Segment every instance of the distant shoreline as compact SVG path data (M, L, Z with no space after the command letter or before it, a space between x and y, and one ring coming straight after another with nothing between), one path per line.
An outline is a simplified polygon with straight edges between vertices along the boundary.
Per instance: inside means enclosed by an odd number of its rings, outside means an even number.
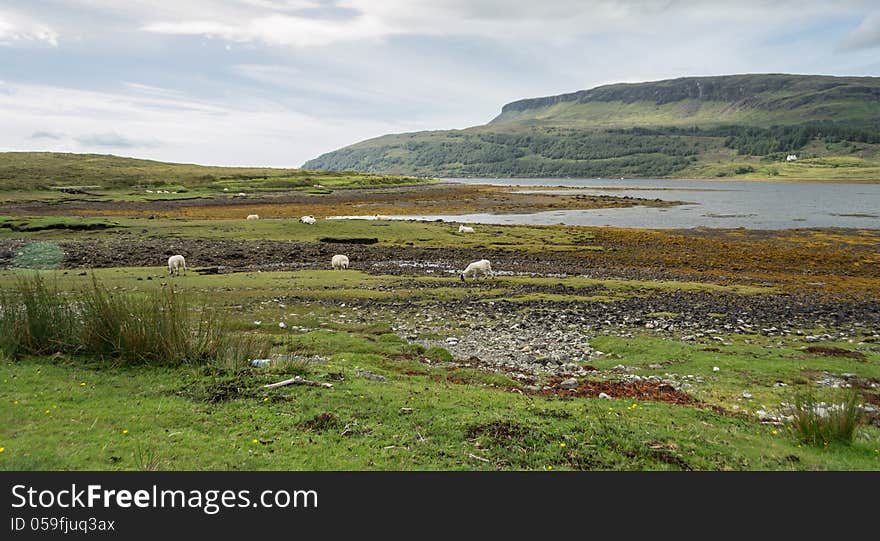
M430 177L430 180L445 182L455 182L459 180L481 180L485 181L502 180L570 180L622 181L708 181L731 182L777 182L800 183L849 184L880 184L880 179L829 179L825 180L819 179L781 178L742 178L720 177L629 177L621 179L617 178L571 177Z

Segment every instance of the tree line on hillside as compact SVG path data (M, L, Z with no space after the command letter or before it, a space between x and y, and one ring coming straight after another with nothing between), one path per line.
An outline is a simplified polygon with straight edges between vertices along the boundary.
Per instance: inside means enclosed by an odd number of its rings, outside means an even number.
M381 146L357 146L344 148L320 157L305 165L310 168L438 175L499 176L626 176L668 176L687 167L703 152L727 148L741 155L771 157L779 153L797 151L815 139L830 143L846 141L880 144L880 127L873 125L858 126L827 123L790 126L775 126L764 128L744 126L688 127L643 127L597 130L583 130L549 127L534 128L519 132L445 132L425 135L421 138L390 142Z

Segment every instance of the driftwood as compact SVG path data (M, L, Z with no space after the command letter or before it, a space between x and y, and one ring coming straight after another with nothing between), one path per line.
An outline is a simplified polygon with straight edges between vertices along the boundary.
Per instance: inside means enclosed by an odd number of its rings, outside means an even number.
M271 384L264 385L263 387L270 389L290 385L304 385L327 388L333 388L332 384L328 383L306 380L299 376L290 379Z

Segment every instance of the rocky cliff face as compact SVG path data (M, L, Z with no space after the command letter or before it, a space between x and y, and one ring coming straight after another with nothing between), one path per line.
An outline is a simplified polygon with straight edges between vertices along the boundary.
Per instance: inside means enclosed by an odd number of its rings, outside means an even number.
M553 96L519 100L505 105L498 120L504 118L505 113L520 112L544 108L563 102L573 102L577 103L617 101L627 103L643 101L660 105L688 100L728 102L768 110L793 108L812 103L848 99L880 100L880 78L870 77L841 77L775 74L758 75L739 75L708 77L692 77L644 83L606 85L587 90Z

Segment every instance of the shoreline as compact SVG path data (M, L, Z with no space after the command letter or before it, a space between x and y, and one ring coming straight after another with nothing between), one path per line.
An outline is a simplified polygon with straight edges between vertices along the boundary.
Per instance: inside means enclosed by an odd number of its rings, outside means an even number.
M476 180L489 181L508 180L512 181L517 180L575 180L598 181L667 181L686 181L749 182L788 183L850 184L880 184L880 179L823 179L789 178L782 179L776 178L742 178L720 177L643 177L611 178L573 177L428 177L434 181L467 184L479 184L475 182L456 182L462 180ZM553 185L528 185L535 186L568 188L572 187Z

